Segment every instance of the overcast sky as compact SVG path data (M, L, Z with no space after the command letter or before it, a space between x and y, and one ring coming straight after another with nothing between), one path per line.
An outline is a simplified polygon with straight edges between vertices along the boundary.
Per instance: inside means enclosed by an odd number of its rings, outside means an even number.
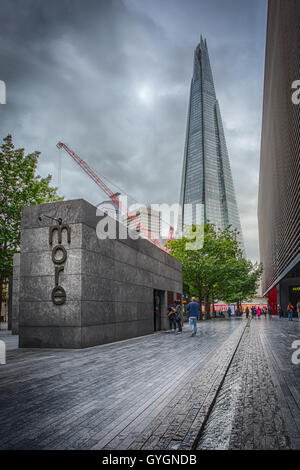
M142 203L177 203L179 198L190 81L192 75L193 53L201 34L207 39L217 96L219 100L248 258L258 259L257 200L265 40L266 0L140 0L52 0L48 2L40 0L0 0L0 79L7 83L7 105L0 105L0 138L12 133L16 147L24 147L27 153L36 150L42 151L38 172L43 176L52 173L54 186L58 184L59 158L61 167L60 193L67 199L84 198L96 205L106 197L67 155L58 151L55 145L58 140L64 141L99 172L104 174Z

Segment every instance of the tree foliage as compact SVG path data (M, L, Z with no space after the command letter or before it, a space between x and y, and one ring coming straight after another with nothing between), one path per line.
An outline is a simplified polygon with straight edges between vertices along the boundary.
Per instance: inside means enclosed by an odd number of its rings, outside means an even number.
M51 175L43 178L35 174L40 153L36 151L27 155L24 154L24 149L15 149L12 140L12 136L9 135L3 139L3 143L0 149L0 193L1 195L0 208L0 290L2 291L1 287L3 278L7 277L12 273L13 259L13 255L18 251L20 242L21 211L24 206L33 205L53 201L58 201L64 199L57 197L57 188L50 187Z
M245 259L238 238L238 232L229 226L224 230L217 229L213 224L207 223L204 227L203 247L193 250L188 249L190 244L193 239L193 233L197 233L197 227L193 226L183 237L169 242L169 245L171 254L182 262L183 276L183 280L190 288L191 292L197 293L200 301L204 300L206 315L209 317L210 305L213 300L220 300L230 303L234 303L249 299L255 295L262 270L262 266Z

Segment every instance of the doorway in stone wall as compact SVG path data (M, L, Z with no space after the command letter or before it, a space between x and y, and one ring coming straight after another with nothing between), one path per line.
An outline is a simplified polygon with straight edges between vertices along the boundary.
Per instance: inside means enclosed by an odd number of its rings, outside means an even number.
M153 313L154 317L153 316L154 322L154 331L158 331L161 330L161 315L162 305L163 301L164 291L160 290L154 290L153 295L154 293L154 309Z

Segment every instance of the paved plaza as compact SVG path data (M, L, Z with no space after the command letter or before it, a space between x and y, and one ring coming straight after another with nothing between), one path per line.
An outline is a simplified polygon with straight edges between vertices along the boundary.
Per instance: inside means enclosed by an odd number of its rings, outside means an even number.
M291 362L293 341L300 338L300 322L262 318L250 321L239 319L206 321L198 323L198 336L191 338L186 324L182 335L163 332L124 341L81 350L17 349L17 337L1 332L0 339L7 341L7 365L0 367L0 449L7 449L201 449L300 449L300 366Z

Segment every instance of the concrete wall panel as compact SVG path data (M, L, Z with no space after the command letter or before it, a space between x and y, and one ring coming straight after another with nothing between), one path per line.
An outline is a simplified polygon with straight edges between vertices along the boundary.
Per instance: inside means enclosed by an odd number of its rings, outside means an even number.
M51 348L76 349L81 348L81 327L63 327L59 326L49 327L32 327L20 326L19 339L19 348Z
M20 326L39 326L37 327L59 326L63 327L68 326L81 326L81 301L68 300L64 305L56 305L51 302L53 301L43 302L38 302L34 301L28 302L20 302Z

